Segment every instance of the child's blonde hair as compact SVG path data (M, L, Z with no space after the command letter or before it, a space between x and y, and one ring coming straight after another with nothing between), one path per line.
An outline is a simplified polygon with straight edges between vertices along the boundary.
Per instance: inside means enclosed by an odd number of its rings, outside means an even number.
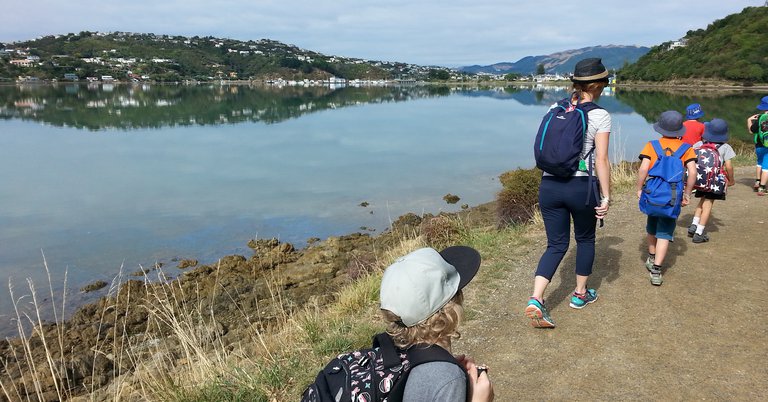
M387 324L387 328L386 332L391 336L396 346L400 348L406 348L415 344L421 343L430 345L439 343L446 340L460 338L460 334L458 328L463 318L464 311L462 306L463 300L463 294L460 289L455 296L444 306L426 320L420 323L410 327L406 327L401 321L400 317L388 310L382 309L381 311L383 318Z

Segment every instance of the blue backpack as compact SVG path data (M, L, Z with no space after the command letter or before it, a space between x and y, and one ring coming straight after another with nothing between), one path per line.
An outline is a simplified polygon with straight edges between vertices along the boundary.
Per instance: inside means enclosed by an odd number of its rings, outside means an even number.
M578 170L586 171L588 166L585 160L593 151L594 147L582 159L582 154L588 123L588 111L600 108L597 104L590 102L577 103L574 107L571 103L570 98L566 98L557 103L543 118L537 133L534 145L534 154L537 167L546 172L559 177L569 177Z
M389 334L382 333L375 336L372 347L341 354L334 358L317 375L315 381L306 388L302 396L301 402L374 402L378 401L401 402L408 376L414 367L427 362L442 361L453 363L464 369L451 353L437 345L416 345L406 350L397 349Z
M644 184L639 202L639 209L648 216L671 218L676 219L680 213L684 186L685 168L681 159L684 154L691 146L684 142L675 152L670 155L663 149L659 140L650 141L658 158L648 173L648 178Z

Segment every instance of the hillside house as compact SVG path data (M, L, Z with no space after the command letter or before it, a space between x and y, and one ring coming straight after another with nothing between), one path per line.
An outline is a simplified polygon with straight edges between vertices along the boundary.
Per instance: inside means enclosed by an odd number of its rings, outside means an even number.
M14 65L18 67L32 67L34 64L34 62L28 59L16 59L9 62L13 65Z
M687 46L687 41L685 38L681 38L681 39L674 41L668 46L668 50L672 50L673 49Z

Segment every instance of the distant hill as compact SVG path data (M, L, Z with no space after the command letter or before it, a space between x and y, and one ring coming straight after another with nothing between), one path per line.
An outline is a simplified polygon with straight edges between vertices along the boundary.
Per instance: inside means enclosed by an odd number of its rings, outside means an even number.
M747 84L768 82L768 14L768 7L747 7L741 13L733 14L712 23L705 29L690 31L680 41L663 43L654 47L634 64L622 68L618 74L620 80L661 81L696 78L734 80Z
M52 35L26 41L0 44L0 81L15 79L19 76L29 76L41 79L62 79L65 74L75 74L80 79L87 77L113 76L115 80L141 80L164 81L230 79L246 80L283 78L288 80L340 78L353 79L390 79L404 77L415 79L428 79L435 75L440 77L448 75L449 68L420 66L408 63L379 61L326 55L269 39L251 40L246 41L224 38L194 36L190 37L130 32L86 32Z
M486 66L475 65L462 67L458 70L469 73L478 73L501 74L515 73L527 75L535 73L539 64L543 64L546 73L559 73L563 74L572 72L576 63L583 58L596 57L601 58L608 69L618 69L627 64L632 64L651 49L647 47L635 46L606 45L608 46L597 46L565 51L547 55L525 57L515 62L502 62Z

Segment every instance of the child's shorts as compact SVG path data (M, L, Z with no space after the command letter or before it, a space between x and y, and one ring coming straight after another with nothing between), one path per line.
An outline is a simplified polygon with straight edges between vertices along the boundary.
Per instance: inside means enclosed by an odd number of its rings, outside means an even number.
M665 239L670 241L674 241L674 232L676 224L676 219L670 218L656 217L648 216L646 228L647 233L654 236L658 239Z
M715 194L708 192L696 191L694 194L696 199L697 198L702 198L714 200L725 200L727 195L723 194Z
M761 167L761 170L766 171L768 171L768 147L756 147L755 152L756 150L757 164L757 165Z

